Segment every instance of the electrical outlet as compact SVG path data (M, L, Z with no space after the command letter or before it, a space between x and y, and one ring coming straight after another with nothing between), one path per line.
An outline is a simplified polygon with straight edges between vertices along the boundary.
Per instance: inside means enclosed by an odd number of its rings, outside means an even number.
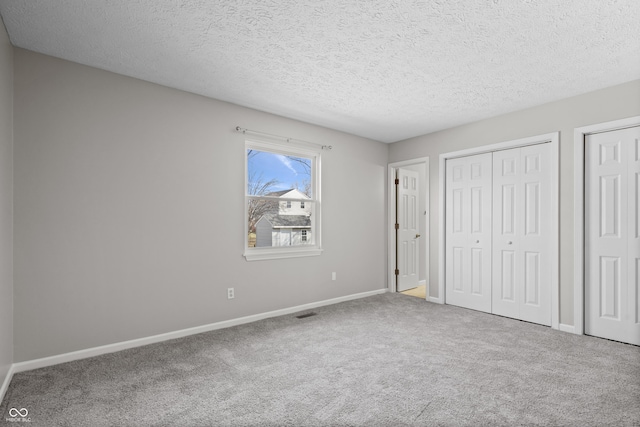
M228 288L228 299L234 299L235 297L235 295L234 288Z
M337 279L337 275L336 272L332 272L332 281L335 281Z

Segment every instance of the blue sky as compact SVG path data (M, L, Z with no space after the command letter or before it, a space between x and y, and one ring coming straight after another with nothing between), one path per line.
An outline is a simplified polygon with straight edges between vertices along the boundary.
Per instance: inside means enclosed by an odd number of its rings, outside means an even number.
M248 160L248 168L250 176L259 177L262 175L262 181L265 182L273 178L279 181L277 185L271 187L270 191L276 191L295 188L297 183L298 188L304 189L304 182L310 180L309 171L303 164L293 159L299 159L310 165L311 160L292 156L286 156L279 154L254 150L254 152Z

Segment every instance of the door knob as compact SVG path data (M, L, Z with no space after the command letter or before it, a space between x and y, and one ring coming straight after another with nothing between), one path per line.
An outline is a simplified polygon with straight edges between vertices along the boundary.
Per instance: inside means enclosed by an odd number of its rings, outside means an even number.
M481 242L478 240L476 240L476 243L478 244Z
M510 241L509 240L508 245L512 245L512 242Z
M419 238L420 236L420 234L416 234L415 238Z

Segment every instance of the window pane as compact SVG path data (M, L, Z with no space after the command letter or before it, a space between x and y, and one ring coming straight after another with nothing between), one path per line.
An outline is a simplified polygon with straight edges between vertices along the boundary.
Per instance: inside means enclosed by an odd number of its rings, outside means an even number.
M248 168L247 195L266 195L280 197L292 190L297 190L306 198L313 198L312 189L312 159L251 149L247 149L247 162ZM298 194L289 194L288 198L300 198Z
M315 203L307 201L303 210L299 207L299 203L293 202L291 208L286 208L286 203L281 202L256 199L249 199L248 208L249 233L248 242L248 247L284 247L310 245L314 245L313 214L315 210Z

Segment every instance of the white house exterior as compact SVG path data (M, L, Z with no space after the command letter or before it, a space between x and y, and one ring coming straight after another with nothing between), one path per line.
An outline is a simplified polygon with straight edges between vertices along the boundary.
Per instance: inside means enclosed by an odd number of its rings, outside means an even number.
M261 217L256 224L256 247L276 247L312 244L311 225L311 218L312 208L311 204L298 200L283 200L278 203L278 211L267 213ZM294 199L310 199L305 194L296 189L281 191L268 194L285 199L289 198Z

